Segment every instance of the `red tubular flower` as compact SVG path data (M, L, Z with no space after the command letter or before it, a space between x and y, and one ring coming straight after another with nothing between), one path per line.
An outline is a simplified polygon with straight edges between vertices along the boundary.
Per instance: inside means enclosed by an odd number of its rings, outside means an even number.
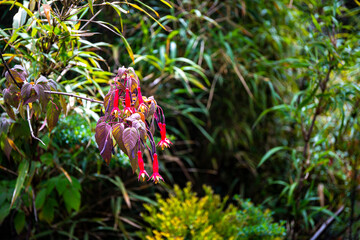
M161 139L157 145L158 146L160 146L164 151L164 147L168 148L169 147L173 144L166 136L166 124L159 123L158 125L160 129Z
M155 153L154 152L153 159L154 157L153 162L153 173L149 180L153 180L156 185L160 180L160 178L163 182L164 180L159 173L158 160L157 154Z
M132 107L131 108L131 103L130 92L129 88L126 88L125 103L125 107L124 111L125 115L129 117L130 115L134 113L134 111Z
M148 109L148 108L144 102L143 99L140 87L137 87L138 92L138 96L139 104L138 110L142 112L143 113L145 113Z
M114 114L117 118L119 111L120 113L120 109L118 108L119 102L119 89L116 89L115 91L114 104L111 114Z
M141 181L145 181L145 174L148 178L149 177L148 173L145 171L144 166L144 162L142 156L142 152L140 151L137 152L138 156L138 163L140 172L139 173L138 180L140 181L141 178Z

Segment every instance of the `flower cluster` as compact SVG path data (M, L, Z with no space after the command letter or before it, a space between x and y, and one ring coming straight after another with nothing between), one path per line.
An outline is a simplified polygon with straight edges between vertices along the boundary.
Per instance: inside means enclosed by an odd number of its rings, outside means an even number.
M153 136L157 127L159 128L161 139L157 145L162 149L170 147L172 143L166 136L166 126L164 113L153 97L146 97L141 94L140 81L132 68L126 68L122 67L119 70L104 101L104 112L97 123L95 136L101 155L108 165L110 161L114 149L113 138L121 150L129 157L131 165L134 172L139 167L139 174L138 179L144 181L146 176L157 184L160 180L164 181L159 173L158 158L156 151L156 146ZM150 178L144 166L144 161L142 156L145 150L149 151L152 161L153 169L153 173Z

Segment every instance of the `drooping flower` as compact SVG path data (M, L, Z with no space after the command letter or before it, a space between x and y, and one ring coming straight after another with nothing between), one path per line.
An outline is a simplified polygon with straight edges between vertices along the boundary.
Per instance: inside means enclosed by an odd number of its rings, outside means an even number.
M119 89L116 89L115 91L114 104L111 114L112 114L116 117L118 117L118 115L120 111L119 106L118 108L119 102Z
M169 147L173 144L166 136L166 124L164 123L159 123L158 125L160 129L161 139L157 145L158 146L160 146L164 151L164 147L168 148Z
M156 153L154 153L153 158L153 173L149 180L153 180L156 185L160 180L164 181L164 180L159 173L158 161L158 157Z
M135 112L133 108L131 107L131 103L130 92L129 88L126 88L125 101L125 103L124 114L128 117L134 113Z
M145 181L145 176L149 177L149 176L145 169L144 168L144 162L142 156L142 152L140 151L137 152L138 157L138 161L139 169L140 170L139 173L138 180Z
M142 113L146 113L144 112L148 111L148 108L144 102L141 91L140 87L137 87L138 92L138 96L139 104L138 110L142 112Z

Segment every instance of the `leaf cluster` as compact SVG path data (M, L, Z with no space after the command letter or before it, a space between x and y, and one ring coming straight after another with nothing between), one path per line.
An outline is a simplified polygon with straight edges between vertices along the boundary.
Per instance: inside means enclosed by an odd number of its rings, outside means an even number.
M189 182L187 187L181 190L176 184L174 190L168 199L164 199L159 195L157 195L157 205L144 205L148 212L143 214L144 220L150 224L151 228L147 228L147 234L146 239L283 239L285 235L285 229L282 224L273 223L270 210L263 211L260 207L255 206L248 200L242 200L238 197L236 206L231 204L226 207L227 203L227 198L221 199L219 195L214 194L210 187L204 186L205 197L198 198L195 193L191 191L191 185Z

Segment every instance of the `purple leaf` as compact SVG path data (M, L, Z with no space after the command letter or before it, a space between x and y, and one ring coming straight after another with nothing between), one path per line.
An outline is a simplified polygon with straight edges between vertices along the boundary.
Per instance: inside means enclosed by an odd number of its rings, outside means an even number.
M13 85L12 84L9 88L5 88L3 91L3 95L4 99L5 102L16 108L18 107L20 100L20 99L17 93L19 92L16 90L14 91L15 88L17 88Z
M125 147L122 137L123 137L124 125L123 123L118 123L114 125L113 125L112 129L112 133L118 145L123 152L127 155L128 155L127 150Z
M24 68L22 66L18 65L17 64L14 68L10 69L10 71L12 75L17 83L23 83L28 75ZM5 76L8 84L10 85L14 84L13 80L11 76L8 71L6 71Z
M127 151L128 155L132 153L131 152L134 148L139 139L138 131L134 128L132 127L128 127L130 128L126 128L123 132L123 136L122 137L124 145Z
M21 95L24 102L26 102L30 97L32 92L33 86L34 85L30 85L32 84L26 82L22 87L21 90Z
M132 122L132 127L133 127L139 131L141 139L144 140L145 140L146 132L146 128L145 123L141 120L136 120Z
M49 100L49 95L44 93L44 87L42 85L38 84L37 83L34 87L34 89L38 97L40 103L43 108L43 110L46 106Z
M148 116L146 117L151 117L155 112L156 110L156 106L154 102L152 100L149 107Z
M107 95L106 95L104 99L104 103L105 113L111 113L112 110L114 106L115 91L112 91L110 90Z
M113 146L113 142L111 134L111 127L108 123L104 122L100 122L102 123L97 124L95 131L95 136L96 142L100 151L100 153L103 158L108 165L109 165L111 158L112 150Z
M126 120L131 122L136 120L140 120L141 118L140 114L139 113L135 113L130 116L131 117L126 118Z

